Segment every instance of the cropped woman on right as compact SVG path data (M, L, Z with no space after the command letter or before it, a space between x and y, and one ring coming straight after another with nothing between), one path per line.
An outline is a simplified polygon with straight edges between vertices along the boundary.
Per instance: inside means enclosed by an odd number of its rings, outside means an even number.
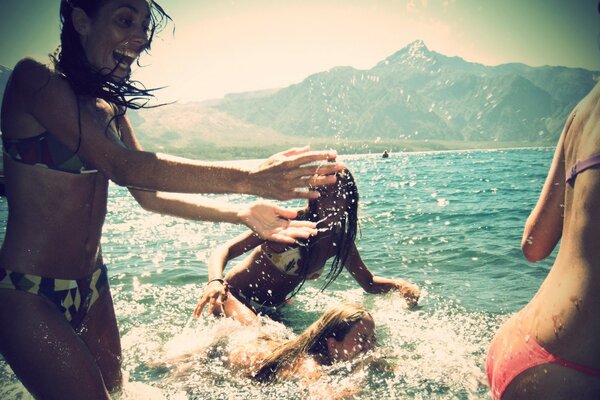
M596 84L590 93L578 104L569 117L558 143L550 169L539 199L526 224L522 244L523 253L529 261L539 261L548 256L561 239L561 243L554 265L535 296L524 308L513 316L500 328L490 346L487 362L487 374L494 399L548 399L600 399L600 248L598 242L600 228L600 84Z

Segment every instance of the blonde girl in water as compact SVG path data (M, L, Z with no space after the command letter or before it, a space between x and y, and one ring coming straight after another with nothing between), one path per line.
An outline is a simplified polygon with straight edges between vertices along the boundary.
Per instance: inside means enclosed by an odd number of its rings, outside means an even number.
M197 375L198 362L204 365L206 356L213 358L218 354L216 362L221 363L238 376L263 384L269 384L285 381L294 381L311 394L311 398L333 399L346 398L359 392L361 388L358 383L364 377L354 375L366 367L390 367L381 360L374 359L367 353L374 349L376 344L375 331L375 323L372 316L363 306L352 303L342 303L328 308L320 317L300 334L291 338L281 324L255 314L244 316L234 312L224 314L242 324L226 324L214 330L213 340L205 347L177 355L164 363L175 367L173 378L179 381L185 381ZM332 372L325 368L339 363L349 363L351 375L346 379L336 380L336 384L332 386L327 377ZM194 339L188 338L184 340L188 344Z

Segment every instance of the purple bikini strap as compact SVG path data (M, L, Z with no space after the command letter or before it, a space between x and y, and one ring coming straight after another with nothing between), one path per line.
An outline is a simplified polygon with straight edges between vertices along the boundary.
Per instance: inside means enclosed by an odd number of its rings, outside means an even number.
M600 152L582 161L578 161L572 166L567 176L566 182L573 185L574 180L578 174L586 170L600 165Z

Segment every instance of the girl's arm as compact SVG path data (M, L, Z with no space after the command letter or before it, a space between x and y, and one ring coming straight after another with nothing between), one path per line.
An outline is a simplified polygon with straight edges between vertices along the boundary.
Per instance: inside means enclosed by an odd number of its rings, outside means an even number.
M136 200L145 210L192 220L201 220L214 222L243 223L262 237L269 240L293 243L296 238L305 238L312 234L316 233L316 224L305 221L294 221L297 211L281 208L276 205L262 201L255 202L249 205L243 204L233 204L221 201L207 199L197 195L141 190L130 188L130 192ZM118 122L121 127L122 141L128 148L141 151L142 147L135 136L127 118L121 117Z
M420 293L420 289L415 285L402 279L393 279L381 277L373 275L364 263L354 243L350 252L345 266L354 278L366 292L375 294L388 292L392 290L399 290L402 295L410 306L416 305L419 299Z
M262 244L264 240L259 238L254 232L248 231L229 241L223 245L216 248L211 254L208 264L208 283L193 313L193 317L199 317L207 303L209 313L222 313L222 306L223 302L227 297L227 285L223 278L223 272L228 261L241 255Z
M542 260L550 254L562 236L563 220L564 214L565 174L564 139L574 117L572 113L562 133L556 148L551 166L537 203L527 220L524 229L521 245L524 256L529 261L533 262Z
M91 167L95 168L119 185L161 191L185 193L243 193L284 200L294 198L319 197L316 192L295 190L315 185L335 183L335 176L328 176L343 168L341 164L329 163L319 166L305 164L335 159L335 152L308 152L306 148L277 154L261 167L252 170L140 151L122 146L106 133L107 123L106 112L102 112L103 102L97 101L95 105L78 104L77 98L66 79L34 60L23 60L15 68L11 77L11 83L17 85L23 96L26 111L40 124L54 135L71 150L76 151Z

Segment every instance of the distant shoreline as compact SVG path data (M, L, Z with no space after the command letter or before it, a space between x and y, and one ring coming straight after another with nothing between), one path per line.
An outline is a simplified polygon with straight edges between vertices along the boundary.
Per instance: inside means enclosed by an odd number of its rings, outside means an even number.
M154 149L149 145L144 146L146 150L171 154L177 156L211 161L248 160L264 159L276 153L292 147L301 147L309 145L311 149L317 150L336 149L340 156L366 155L381 156L386 149L391 156L401 154L439 152L472 151L486 151L532 149L551 149L556 146L544 143L486 142L440 141L382 141L377 143L361 141L349 141L337 143L324 140L310 140L306 142L289 142L278 144L270 144L258 146L245 145L237 146L218 146L213 144L206 146L198 146L193 149L169 148L165 147L158 149Z
M527 147L495 148L485 148L446 150L435 150L415 151L393 152L389 152L389 158L384 158L387 160L393 160L395 156L403 156L425 154L436 154L468 152L473 152L477 151L486 152L492 152L510 150L510 151L519 150L554 150L554 147L550 146L529 146ZM217 160L207 160L222 164L243 164L247 165L257 164L269 156L266 156L261 158L245 159ZM339 159L342 160L352 157L368 157L384 159L381 157L381 153L354 153L352 154L339 154Z

